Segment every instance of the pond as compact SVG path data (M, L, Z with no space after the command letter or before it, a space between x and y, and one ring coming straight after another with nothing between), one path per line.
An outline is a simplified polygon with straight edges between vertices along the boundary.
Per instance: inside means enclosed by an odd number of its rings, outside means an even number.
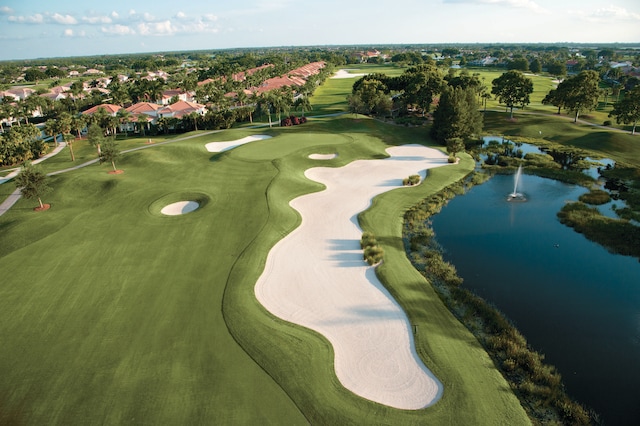
M546 362L556 366L562 375L568 394L600 414L606 424L640 424L640 262L634 258L612 254L602 247L560 223L556 215L565 202L577 199L587 189L529 175L522 175L519 190L527 195L527 202L506 202L506 196L513 191L514 176L496 175L487 182L452 200L432 220L437 239L445 251L445 258L454 264L467 287L493 304L510 318L527 339L534 349L546 355Z

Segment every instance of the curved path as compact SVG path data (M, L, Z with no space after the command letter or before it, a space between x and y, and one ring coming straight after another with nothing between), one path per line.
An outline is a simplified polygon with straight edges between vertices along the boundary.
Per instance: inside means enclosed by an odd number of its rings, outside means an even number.
M376 195L402 186L402 179L412 174L419 174L424 178L427 168L447 165L447 155L437 150L418 145L407 145L387 149L392 158L380 160L358 160L339 168L314 168L307 170L306 176L327 186L325 190L296 198L289 204L302 215L302 224L274 246L268 255L264 271L255 286L256 297L271 313L285 320L310 328L324 335L334 347L336 376L344 386L356 394L379 403L402 409L419 409L435 403L442 394L442 385L416 354L410 324L404 312L376 277L375 270L363 261L360 245L361 230L357 224L357 214L366 209Z

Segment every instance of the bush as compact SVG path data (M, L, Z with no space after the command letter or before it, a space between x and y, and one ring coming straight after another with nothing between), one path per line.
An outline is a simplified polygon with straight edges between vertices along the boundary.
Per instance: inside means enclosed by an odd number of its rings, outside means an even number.
M611 126L612 123L611 120L605 120L603 123L604 126Z
M369 265L373 265L381 262L383 258L384 253L383 249L379 246L375 237L372 232L365 231L362 235L360 245L364 250L363 254L363 258Z
M291 116L283 118L281 121L280 125L286 127L302 124L306 123L307 121L306 117L297 117L293 115L291 115Z
M420 175L411 175L407 178L403 179L403 185L406 186L411 186L415 185L419 183L421 179Z
M365 248L364 253L364 259L369 265L373 265L381 262L383 258L384 253L383 249L379 246L375 245L376 246L369 246Z

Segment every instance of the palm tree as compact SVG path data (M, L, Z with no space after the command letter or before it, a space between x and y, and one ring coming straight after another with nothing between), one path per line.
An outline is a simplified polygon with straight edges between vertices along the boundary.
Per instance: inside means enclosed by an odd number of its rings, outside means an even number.
M312 108L309 98L306 96L301 96L295 101L294 105L295 107L300 109L302 113L302 117L304 117L305 110L306 111L310 111Z
M136 116L137 121L139 129L142 131L143 136L145 136L145 128L146 126L148 131L148 124L150 120L150 118L147 114L141 113Z
M237 100L242 108L248 99L247 94L243 91L245 90L239 90L237 93Z
M72 134L68 133L63 133L63 138L69 148L72 162L75 161L75 157L73 149L73 143L75 138Z
M200 114L195 111L193 111L185 116L185 118L193 122L195 132L196 131L198 130L197 123L197 122L200 118Z
M88 123L87 116L80 114L76 114L72 116L71 117L71 129L76 131L77 133L77 137L81 139L81 131L86 127Z
M122 108L117 111L116 116L121 126L125 131L125 133L128 137L128 131L130 121L131 123L131 118L132 116L130 112L124 108Z
M46 121L43 129L45 134L53 137L53 143L55 147L57 144L57 140L56 142L58 131L58 125L57 120L51 119L50 119Z

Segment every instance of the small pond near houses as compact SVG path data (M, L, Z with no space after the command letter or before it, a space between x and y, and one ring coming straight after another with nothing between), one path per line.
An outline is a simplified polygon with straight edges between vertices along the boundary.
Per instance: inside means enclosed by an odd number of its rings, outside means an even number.
M513 176L498 174L485 183L450 201L432 220L437 239L445 251L445 258L453 263L464 280L463 285L493 304L514 322L535 350L545 354L547 362L557 367L563 378L568 394L600 414L606 424L640 424L640 262L635 258L611 254L607 250L560 223L556 215L566 201L576 201L585 188L525 174L521 178L518 190L527 196L527 202L507 202L506 197L514 188Z

